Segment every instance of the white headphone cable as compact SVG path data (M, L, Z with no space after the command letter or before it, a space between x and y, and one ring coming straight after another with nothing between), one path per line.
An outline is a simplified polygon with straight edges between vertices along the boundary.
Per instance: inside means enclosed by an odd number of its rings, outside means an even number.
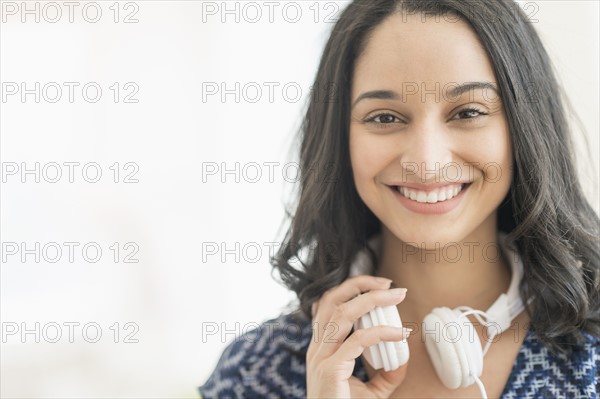
M489 323L489 321L487 323L482 319L480 315L483 315L487 320L491 319L487 313L480 310L477 310L467 306L461 306L457 308L462 311L463 311L459 317L465 317L472 314L483 326ZM487 399L487 393L483 384L481 380L476 375L475 376L471 370L469 374L474 378L474 379L479 389L483 399ZM488 341L483 351L483 356L485 356L496 334L497 333L493 333Z
M489 324L491 319L487 313L480 310L476 310L468 306L461 306L457 309L464 310L469 310L463 313L458 317L465 317L471 314L483 325ZM491 344L493 339L497 334L495 331L489 338L483 350L483 357L487 352ZM482 320L480 314L485 316L487 321Z
M487 399L487 394L482 382L479 378L471 373L469 374L473 377L474 377L476 383L479 388L480 392L482 396L482 399Z

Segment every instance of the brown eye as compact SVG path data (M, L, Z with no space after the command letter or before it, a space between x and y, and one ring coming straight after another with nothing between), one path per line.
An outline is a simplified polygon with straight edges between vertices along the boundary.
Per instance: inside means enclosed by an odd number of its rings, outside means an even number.
M398 121L400 121L399 118L394 115L387 113L381 113L367 119L366 122L371 122L380 125L385 125L394 123Z
M457 119L473 119L481 116L488 115L488 114L478 109L474 108L468 108L462 110L457 113L458 118L454 118Z

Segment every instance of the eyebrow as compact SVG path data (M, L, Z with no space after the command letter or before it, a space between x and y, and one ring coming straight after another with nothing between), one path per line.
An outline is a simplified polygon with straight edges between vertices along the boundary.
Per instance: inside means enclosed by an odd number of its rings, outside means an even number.
M499 98L499 91L493 83L489 82L469 82L464 84L452 87L446 94L451 98L459 97L466 92L479 89L492 89ZM391 90L374 90L372 91L364 92L356 99L351 108L354 108L359 101L366 99L400 100L403 97L398 93Z

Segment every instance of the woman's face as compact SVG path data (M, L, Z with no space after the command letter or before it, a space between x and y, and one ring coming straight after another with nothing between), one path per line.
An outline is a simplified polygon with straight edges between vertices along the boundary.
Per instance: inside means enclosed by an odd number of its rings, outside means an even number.
M496 90L498 86L487 54L470 26L461 21L441 18L396 14L389 17L375 29L362 54L356 61L351 96L350 153L354 179L360 197L387 229L404 242L416 243L429 249L462 240L481 226L495 226L496 210L509 191L512 178L512 152L509 132L503 108Z

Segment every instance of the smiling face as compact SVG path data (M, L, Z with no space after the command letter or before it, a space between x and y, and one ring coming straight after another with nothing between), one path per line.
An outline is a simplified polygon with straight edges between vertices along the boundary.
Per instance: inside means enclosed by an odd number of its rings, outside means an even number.
M423 23L420 15L394 14L382 22L374 31L361 55L356 61L352 84L350 138L350 155L355 185L361 198L387 229L403 242L424 243L427 248L461 240L483 228L495 229L497 209L509 191L512 178L512 148L505 114L496 89L498 85L487 53L469 25L461 21L449 21L427 17Z

